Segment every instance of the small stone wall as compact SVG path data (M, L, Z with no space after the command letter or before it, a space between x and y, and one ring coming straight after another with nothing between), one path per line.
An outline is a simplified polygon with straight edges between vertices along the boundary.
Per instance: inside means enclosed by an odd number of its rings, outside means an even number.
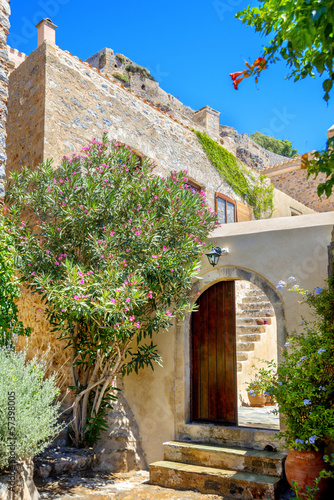
M4 196L5 167L7 158L6 151L6 133L7 111L8 89L8 84L9 60L7 46L7 38L10 26L9 19L10 11L9 0L1 0L0 3L0 197Z

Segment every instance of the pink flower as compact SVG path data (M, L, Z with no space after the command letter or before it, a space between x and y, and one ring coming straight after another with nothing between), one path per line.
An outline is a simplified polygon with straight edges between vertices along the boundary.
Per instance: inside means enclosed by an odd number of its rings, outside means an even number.
M62 229L58 228L57 227L57 231L60 231Z
M149 291L148 298L152 299L153 297L153 292L151 291Z
M157 255L152 255L153 260L154 259L157 259L158 258Z
M163 246L163 251L166 251L167 250L166 246Z
M101 259L104 259L104 255L101 255Z
M116 301L113 297L111 300L111 303L115 303Z
M55 261L55 265L59 265L59 262Z
M65 309L62 309L62 312L65 312Z
M136 326L139 330L140 326L140 322L137 322L136 325Z
M39 312L42 312L42 309L39 309Z
M127 247L126 252L130 252L130 248L129 250Z
M79 298L79 296L75 295L74 298L76 300L80 299Z
M127 303L130 302L130 298L126 298L126 301Z
M48 193L49 192L52 190L49 186L47 189Z
M171 269L171 272L174 272L174 269Z
M135 320L135 316L130 316L129 319L130 321L134 321Z
M124 282L125 285L128 285L129 283L126 279Z
M80 276L83 276L83 273L82 272L78 272L79 277Z
M46 253L49 254L51 252L48 250L46 250Z
M168 309L166 312L166 315L171 316L172 314Z
M80 282L82 284L84 284L84 279L81 279Z
M146 187L142 187L142 191L146 191Z

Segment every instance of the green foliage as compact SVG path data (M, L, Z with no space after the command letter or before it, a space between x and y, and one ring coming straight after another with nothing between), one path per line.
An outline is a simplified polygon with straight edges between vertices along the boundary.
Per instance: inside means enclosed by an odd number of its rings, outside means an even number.
M129 81L129 75L125 73L122 73L118 71L114 71L112 74L112 76L113 76L119 80L125 83L128 83Z
M235 15L249 26L254 27L256 31L266 36L271 34L272 38L264 49L264 57L268 63L276 62L280 55L291 70L287 78L293 77L295 82L308 76L313 77L316 70L323 79L322 85L325 92L324 98L327 102L332 88L334 75L333 70L334 46L334 6L332 0L307 0L270 0L260 1L261 6L249 7Z
M189 294L194 280L199 275L200 257L208 234L217 226L216 215L207 206L204 192L194 194L184 187L187 180L184 172L172 173L166 178L152 175L154 165L146 158L140 164L137 156L126 146L115 142L109 143L105 134L102 141L94 140L83 150L83 154L64 158L57 170L49 160L33 171L27 168L13 174L7 189L6 200L10 207L10 219L16 228L16 238L21 242L18 246L17 265L23 280L46 301L46 313L53 326L67 342L72 353L73 371L73 388L75 395L73 431L76 445L85 442L86 423L97 421L103 410L103 400L116 376L162 362L152 339L159 330L168 329L173 318L192 310ZM25 223L21 223L21 213L30 215ZM91 427L90 436L96 435Z
M271 370L267 370L264 368L259 368L253 380L245 384L246 391L251 393L255 395L258 394L264 394L270 397L270 390L272 383L272 375L273 375ZM254 364L252 369L256 368Z
M333 280L329 284L329 288L322 289L317 288L311 293L301 289L297 285L293 285L295 278L290 278L288 283L280 282L278 288L285 288L302 294L305 302L314 310L315 320L311 323L303 321L303 331L299 333L294 332L289 335L288 340L282 353L282 360L276 368L275 362L268 362L268 366L273 369L269 392L276 400L285 425L285 430L280 433L279 437L284 437L287 445L290 449L307 450L322 450L329 439L334 439L334 409L333 405L334 395L334 345L333 341L334 327L333 319L334 303Z
M34 359L27 362L25 351L18 353L6 347L0 349L0 469L6 468L11 458L11 444L15 442L15 460L30 458L44 450L65 426L57 424L60 402L54 403L59 393L56 383L56 374L46 377L47 363L43 360Z
M291 158L292 157L298 155L297 150L292 148L291 142L285 139L281 140L276 139L270 136L263 134L260 132L256 132L252 134L251 133L250 137L253 141L267 150L280 155Z
M116 56L121 63L124 64L127 60L127 59L123 54L117 53Z
M252 206L255 218L258 219L265 217L271 217L273 209L273 185L267 182L267 178L262 174L257 179L254 174L243 166L233 155L215 141L199 131L195 131L196 134L210 161L222 177L223 177L233 190L237 194L247 201L247 203Z
M136 65L128 64L125 69L129 73L137 73L141 76L152 80L155 81L154 77L153 77L147 69Z
M14 347L14 338L18 335L30 335L30 328L24 328L22 323L18 319L18 310L15 301L20 296L19 282L15 276L14 253L15 240L12 228L8 220L4 217L3 208L0 212L0 347L7 346Z

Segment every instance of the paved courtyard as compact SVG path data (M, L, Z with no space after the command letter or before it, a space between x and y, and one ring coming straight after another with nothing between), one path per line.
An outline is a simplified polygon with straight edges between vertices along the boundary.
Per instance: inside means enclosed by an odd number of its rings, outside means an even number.
M272 414L272 410L276 407L274 406L266 406L261 408L253 407L246 407L242 406L238 408L238 425L243 426L279 430L279 415Z

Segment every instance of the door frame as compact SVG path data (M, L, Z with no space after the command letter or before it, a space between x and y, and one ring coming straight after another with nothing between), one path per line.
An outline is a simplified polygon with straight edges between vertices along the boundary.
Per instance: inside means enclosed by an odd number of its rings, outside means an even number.
M279 431L246 428L230 426L217 426L210 423L204 424L193 423L190 419L191 369L190 320L191 312L183 320L177 323L175 329L175 343L174 347L175 371L174 388L175 400L175 440L190 439L200 441L215 442L216 438L218 443L223 441L225 436L231 441L230 434L235 432L238 437L236 444L244 435L246 441L250 446L262 448L262 442L269 443ZM217 282L225 280L245 280L251 282L263 291L268 297L274 309L277 321L278 361L280 357L280 349L286 343L286 323L284 305L274 286L264 278L251 270L239 267L223 266L211 270L202 276L201 280L196 281L192 289L193 302L197 301L198 295Z

